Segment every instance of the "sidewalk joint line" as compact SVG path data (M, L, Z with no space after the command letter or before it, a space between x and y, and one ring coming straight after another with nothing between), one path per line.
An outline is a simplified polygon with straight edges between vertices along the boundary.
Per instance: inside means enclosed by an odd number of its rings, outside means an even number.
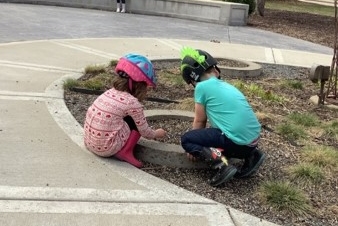
M118 59L119 57L118 55L114 54L112 54L95 49L81 45L73 43L66 41L59 41L53 40L52 43L76 50L87 53L102 57L107 59L111 59L115 58Z
M28 199L22 198L6 198L0 197L0 200L7 201L20 201L25 202L23 201L43 202L69 202L74 203L72 202L81 203L93 203L91 202L98 203L115 203L124 204L122 203L128 204L132 203L137 204L172 204L195 205L202 205L215 206L219 205L219 203L205 202L200 202L194 201L194 202L174 201L167 200L153 201L147 201L133 200L129 199L128 201L126 200L106 200L108 201L102 200L94 200L68 199L41 199L35 198L37 199L27 198Z

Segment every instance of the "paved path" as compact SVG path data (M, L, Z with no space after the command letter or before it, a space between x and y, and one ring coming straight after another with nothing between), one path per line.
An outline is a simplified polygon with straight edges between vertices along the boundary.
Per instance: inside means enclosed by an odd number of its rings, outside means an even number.
M12 226L25 225L82 225L178 225L201 225L274 225L263 220L186 191L160 179L147 174L125 163L109 159L99 158L85 150L82 141L82 129L69 112L63 101L62 83L66 77L79 78L84 67L90 64L106 63L111 60L131 51L147 55L152 59L159 58L178 58L181 46L186 45L205 49L220 57L228 57L261 62L285 64L310 67L313 63L331 64L330 49L324 47L278 35L249 28L223 27L216 25L174 19L136 15L126 15L90 10L28 5L0 4L0 67L0 141L1 145L0 158L0 225ZM210 32L200 33L200 26L207 26ZM208 39L220 39L222 43L212 43Z

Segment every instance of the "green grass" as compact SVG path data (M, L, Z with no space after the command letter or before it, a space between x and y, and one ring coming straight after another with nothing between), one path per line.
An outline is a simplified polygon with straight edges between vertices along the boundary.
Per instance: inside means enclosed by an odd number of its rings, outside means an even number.
M289 88L302 90L304 89L303 84L301 81L295 80L283 80L281 84L281 87L284 88Z
M257 97L263 100L269 101L273 102L278 103L284 102L285 100L284 98L276 94L270 90L266 90L262 87L256 84L252 84L248 85L243 82L244 81L239 80L235 80L232 82L232 86L233 85L246 95L249 95L253 97Z
M301 155L304 161L322 167L326 167L333 168L337 169L338 165L338 151L331 147L325 146L321 146L317 145L319 146L307 146L302 149Z
M178 86L184 86L186 84L184 80L181 75L174 74L166 71L159 73L158 78L160 79L162 78L163 80L168 82L173 85Z
M338 141L338 120L334 121L325 126L324 127L325 135L328 136L332 137L333 138Z
M90 65L86 67L84 71L84 74L96 74L105 73L106 69L105 65Z
M304 113L292 112L288 117L289 119L298 125L301 125L307 127L316 126L319 124L319 120L317 116L313 114L309 113Z
M93 90L104 90L107 86L109 87L112 82L113 78L112 75L105 73L101 73L96 76L87 80L83 81L81 81L80 85L85 88Z
M78 87L80 84L79 80L68 78L70 79L65 80L63 84L63 88L66 90L68 90L75 87Z
M277 126L277 130L279 134L293 141L295 141L301 138L305 138L307 135L306 131L301 127L297 125L295 125L291 123L285 123Z
M264 182L266 183L261 184L259 191L259 195L263 202L279 211L283 211L293 215L298 216L306 215L310 213L312 209L307 198L303 192L294 186L287 182L279 182L281 181L273 182Z
M332 7L330 6L324 6L316 4L307 3L296 1L285 1L271 0L267 0L265 3L265 8L269 9L280 10L281 10L304 13L316 14L326 16L330 16L334 17L334 6L332 2Z
M178 109L183 110L190 111L194 111L195 104L194 99L194 98L186 98L181 101L180 102L177 107Z
M325 177L323 171L319 166L309 163L303 163L293 166L291 166L288 171L293 181L297 181L297 183L301 183L302 184L307 185L311 183L318 183L322 181Z
M109 63L110 68L111 67L115 67L117 65L118 61L119 60L111 60Z

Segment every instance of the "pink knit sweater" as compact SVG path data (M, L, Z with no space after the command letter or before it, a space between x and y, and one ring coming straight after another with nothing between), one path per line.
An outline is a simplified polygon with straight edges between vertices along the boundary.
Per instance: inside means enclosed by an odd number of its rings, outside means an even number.
M155 131L149 127L145 117L143 107L137 98L126 92L117 91L113 88L99 96L89 108L86 114L86 117L84 125L84 142L88 150L100 156L107 157L111 156L121 150L129 137L130 131L128 124L122 119L128 115L132 117L142 137L149 139L154 139L155 135Z

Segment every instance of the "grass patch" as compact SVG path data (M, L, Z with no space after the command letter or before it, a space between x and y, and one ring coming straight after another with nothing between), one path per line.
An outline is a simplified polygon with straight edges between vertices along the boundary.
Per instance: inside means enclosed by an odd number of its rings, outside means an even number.
M106 71L106 66L104 65L91 65L87 66L84 70L84 74L93 74L97 75L95 74L105 73Z
M297 165L289 167L288 171L293 181L297 181L297 183L301 183L302 184L307 185L311 183L318 183L322 181L325 177L323 172L321 168L319 166L309 163L302 163Z
M297 140L301 138L305 138L307 135L306 131L301 127L297 125L295 125L291 123L284 123L286 124L281 124L277 126L277 130L279 134L293 141Z
M319 146L308 146L302 149L302 150L301 154L304 160L305 161L321 167L337 168L338 164L338 151L331 147L325 146L321 146L317 145Z
M330 16L334 17L334 5L332 1L332 6L326 6L315 4L301 2L292 0L286 1L269 0L265 2L265 8L270 9L287 11L304 13L315 14L326 16Z
M326 136L328 136L332 137L336 140L338 141L338 121L334 121L330 123L324 127L324 132Z
M266 182L261 185L259 191L259 195L263 202L279 211L283 211L296 216L306 215L310 213L312 209L307 198L302 191L287 182L283 182L277 181L279 182Z
M295 123L299 125L301 125L307 127L315 126L319 124L319 121L317 116L309 113L301 113L293 112L287 117Z
M177 108L181 110L192 111L194 111L195 103L193 98L185 98L187 99L183 99L178 105Z
M118 62L118 60L112 60L109 62L109 66L112 67L116 67L116 66Z
M93 90L103 90L107 88L107 87L111 87L111 84L113 80L113 76L109 74L105 73L101 73L96 76L84 81L81 81L80 85L85 88Z
M295 89L302 90L304 89L303 84L301 81L295 80L284 80L281 85L282 88L290 88Z
M233 87L234 86L246 95L249 95L254 97L258 97L264 100L274 102L280 103L286 101L282 97L274 93L270 90L266 90L262 87L256 84L252 84L248 85L243 82L244 81L238 80L236 80L232 82Z
M80 84L79 80L69 78L65 80L63 84L63 89L68 90L72 88L80 86Z
M170 83L171 84L177 86L184 86L186 84L182 76L180 75L175 74L165 71L160 73L159 74L158 78Z

